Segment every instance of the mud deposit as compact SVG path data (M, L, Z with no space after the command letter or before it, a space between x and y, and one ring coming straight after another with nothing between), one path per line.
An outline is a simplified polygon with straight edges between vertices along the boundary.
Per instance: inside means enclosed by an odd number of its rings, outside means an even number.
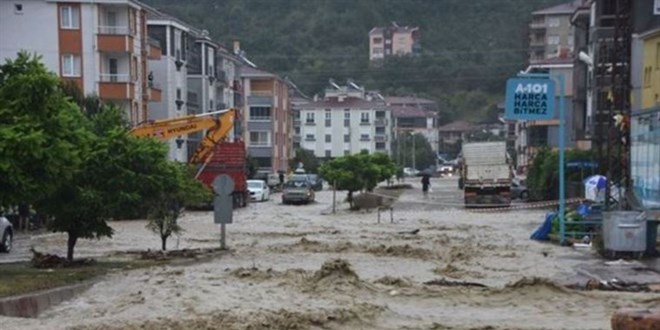
M340 204L337 214L331 214L332 191L322 191L317 194L317 203L297 206L279 204L277 194L267 202L251 204L235 213L233 224L228 225L227 244L231 250L216 254L219 232L210 213L189 213L180 221L186 232L169 244L186 262L114 274L103 279L81 295L45 312L36 319L0 318L0 328L6 329L401 329L608 329L610 316L619 307L644 308L660 307L656 293L578 291L566 288L575 274L576 266L592 258L589 252L530 241L528 236L542 220L545 211L524 211L484 214L420 203L421 191L414 181L413 188L405 191L394 206L394 223L378 222L376 212L348 213L346 204ZM127 256L121 251L156 249L160 246L158 237L147 231L143 221L111 223L116 232L112 239L79 241L79 257L105 255ZM451 203L461 202L455 180L437 180L432 183L435 196ZM59 254L66 246L64 237L48 234L29 241L40 251Z

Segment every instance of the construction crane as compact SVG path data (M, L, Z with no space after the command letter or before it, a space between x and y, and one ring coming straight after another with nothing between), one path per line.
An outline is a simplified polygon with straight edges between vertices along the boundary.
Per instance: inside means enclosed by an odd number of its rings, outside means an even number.
M177 136L184 135L201 131L206 130L206 133L192 157L188 160L190 164L205 163L213 152L215 145L225 140L233 127L236 114L236 109L228 109L205 113L180 117L144 122L130 131L132 135L140 137L151 137L166 141Z

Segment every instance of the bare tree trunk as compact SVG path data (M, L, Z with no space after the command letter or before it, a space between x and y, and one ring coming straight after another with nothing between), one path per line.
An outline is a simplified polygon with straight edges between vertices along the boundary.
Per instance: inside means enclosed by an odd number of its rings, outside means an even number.
M349 190L348 193L348 198L349 206L352 210L353 206L353 191Z
M163 235L161 236L162 246L162 251L166 251L166 242L168 238L169 235Z
M74 252L74 248L76 244L78 236L72 233L73 232L68 232L67 251L67 261L72 262L73 260Z

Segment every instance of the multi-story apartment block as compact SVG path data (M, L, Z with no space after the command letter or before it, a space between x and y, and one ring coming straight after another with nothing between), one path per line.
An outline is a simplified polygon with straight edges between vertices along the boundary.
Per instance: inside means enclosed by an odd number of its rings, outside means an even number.
M242 127L244 139L247 143L247 153L258 162L261 171L274 172L287 171L291 151L289 135L289 122L291 113L288 84L282 79L275 75L244 64L240 69L240 73L242 81L243 97Z
M374 27L369 33L369 59L373 61L389 56L414 55L420 53L419 34L419 27L400 26L394 21L391 26L383 27Z
M382 100L375 100L368 96L363 88L351 82L346 86L340 86L331 81L331 86L326 90L324 98L301 104L299 111L294 112L294 143L299 145L303 149L312 150L317 157L328 159L356 153L366 150L371 153L378 152L391 154L392 128L392 121L391 112Z
M148 42L147 33L147 7L137 1L129 0L106 0L90 1L76 0L64 1L34 0L0 1L0 59L13 58L21 49L40 55L48 68L64 79L72 81L86 94L97 94L103 101L115 103L123 109L131 123L136 124L147 119L148 101L157 101L160 97L160 92L154 84L149 85L147 58L158 58L161 54L160 46Z
M155 58L149 61L150 75L150 83L157 84L162 90L162 96L160 100L151 102L148 117L152 120L184 116L188 114L186 98L188 93L187 70L185 65L189 48L188 44L190 27L184 23L172 17L158 12L150 11L148 22L148 33L150 38L157 41L161 47L161 56L159 60ZM169 158L183 162L187 161L188 149L183 136L169 142Z
M532 64L551 58L558 57L566 58L570 57L573 51L573 28L571 24L571 17L577 8L585 1L583 0L575 0L570 2L539 10L532 13L532 20L529 26L529 62Z
M439 150L439 141L437 113L438 107L436 102L432 100L410 96L398 97L387 96L383 98L392 113L395 139L400 134L406 132L417 134L422 134L427 140L431 146L432 150L437 153Z

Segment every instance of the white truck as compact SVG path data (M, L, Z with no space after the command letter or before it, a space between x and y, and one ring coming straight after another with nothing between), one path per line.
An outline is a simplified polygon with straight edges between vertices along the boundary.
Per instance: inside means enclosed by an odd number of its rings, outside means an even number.
M506 151L506 142L473 142L463 144L462 149L462 156L460 164L460 172L459 187L463 189L464 193L465 207L492 206L510 206L511 198L510 188L513 175Z

